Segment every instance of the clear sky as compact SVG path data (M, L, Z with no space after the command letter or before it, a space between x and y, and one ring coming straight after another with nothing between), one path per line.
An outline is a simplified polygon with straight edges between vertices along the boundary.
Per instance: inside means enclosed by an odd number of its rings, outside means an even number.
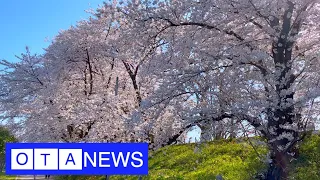
M85 10L97 8L99 4L102 4L103 0L0 0L0 60L5 59L9 61L16 61L15 55L19 55L23 52L25 52L25 47L29 46L31 52L39 54L43 52L43 48L47 47L50 43L45 41L47 39L51 40L60 30L68 29L71 25L75 25L77 21L85 19L91 16Z

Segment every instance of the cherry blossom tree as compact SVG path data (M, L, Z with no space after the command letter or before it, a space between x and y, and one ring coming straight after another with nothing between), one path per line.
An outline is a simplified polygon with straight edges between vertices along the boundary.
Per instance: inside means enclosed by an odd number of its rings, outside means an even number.
M147 63L158 46L156 42L143 39L141 35L134 40L126 41L130 35L128 31L129 27L125 25L127 19L115 19L108 15L106 16L79 22L77 26L61 32L46 50L45 54L40 57L31 58L30 51L19 63L2 62L11 70L2 75L4 87L9 86L13 91L3 92L5 98L12 98L14 102L11 109L7 100L1 101L5 105L1 111L6 115L12 114L13 118L22 117L19 121L22 127L21 138L26 141L65 141L69 142L80 141L110 141L114 142L131 141L142 141L155 142L153 148L164 146L175 130L179 120L172 107L161 111L154 120L147 117L142 117L140 108L143 104L142 100L154 91L155 76L149 72L154 69ZM39 63L37 71L42 71L35 76L42 80L39 86L32 85L31 88L41 87L31 95L23 95L20 91L21 87L12 84L15 74L29 80L30 75L22 74L17 66L30 58L34 59L31 63ZM16 95L27 97L28 102L20 102ZM15 109L23 105L28 109L28 114L21 108ZM22 68L33 68L27 64Z
M313 0L281 0L271 1L267 0L259 1L254 0L228 1L217 0L211 1L129 1L105 13L122 14L131 20L132 31L146 32L146 37L155 37L167 43L161 52L153 60L157 65L159 80L159 89L150 97L151 107L158 106L175 105L182 102L174 99L192 100L199 91L204 91L200 87L194 88L195 82L204 81L203 87L212 88L215 102L212 107L193 105L183 109L184 111L182 119L188 119L189 123L175 136L194 125L208 121L221 121L227 118L240 122L245 121L257 130L267 139L270 152L270 165L266 179L286 179L289 171L288 167L294 147L305 137L305 132L318 115L317 110L319 103L319 47L320 29L318 25L320 9L319 1ZM204 118L200 114L211 114ZM105 9L115 7L106 5Z
M4 60L0 62L5 68L1 71L0 78L1 87L0 108L1 119L6 121L9 126L16 130L20 130L18 134L19 135L31 136L25 128L23 133L21 129L25 126L24 122L31 119L37 119L39 114L37 113L39 109L41 109L44 102L42 95L46 96L46 93L42 94L47 88L49 76L47 69L44 66L44 62L42 56L36 55L31 54L28 47L26 47L26 53L22 54L16 57L21 61L16 63L12 63ZM41 126L46 123L44 121L41 125L36 123L32 125L34 128L38 127L42 127L42 129L47 129L44 131L38 131L43 133L48 131L48 126ZM36 135L37 133L33 134Z

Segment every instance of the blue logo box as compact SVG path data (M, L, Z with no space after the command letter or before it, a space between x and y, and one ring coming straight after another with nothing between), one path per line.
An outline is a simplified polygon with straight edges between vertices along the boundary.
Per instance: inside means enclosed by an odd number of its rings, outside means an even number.
M6 174L11 175L43 175L47 174L54 175L148 175L148 143L6 143Z

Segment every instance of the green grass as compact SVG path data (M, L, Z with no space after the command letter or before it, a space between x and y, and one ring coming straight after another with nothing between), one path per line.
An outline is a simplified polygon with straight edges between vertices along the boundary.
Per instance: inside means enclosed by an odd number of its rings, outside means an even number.
M165 179L179 180L196 179L214 179L219 174L223 176L225 180L243 180L252 179L255 174L265 169L265 164L261 162L253 149L248 143L234 141L224 140L222 141L216 141L201 145L193 144L176 145L163 148L153 153L149 159L149 175L142 178L145 179L154 179L158 180ZM103 180L103 176L63 176L58 179L69 180ZM123 180L127 179L138 180L137 176L111 176L110 180ZM266 149L262 146L257 147L260 154L266 154Z
M244 140L227 140L215 141L205 144L200 145L192 144L176 145L163 148L151 154L149 160L149 175L142 178L145 180L160 180L164 179L173 180L206 180L215 179L216 175L221 174L225 180L251 180L259 172L263 172L266 168L266 164L259 160L257 153L258 152L262 158L267 153L267 149L262 145L258 145L257 138L252 138L251 140L257 148L257 152ZM290 180L320 180L320 135L315 135L306 138L304 142L300 145L299 158L290 165ZM62 176L57 178L59 180L102 180L106 178L103 176ZM138 180L137 176L111 176L110 180Z
M0 180L15 180L16 178L16 176L8 176L4 174L6 173L0 172Z

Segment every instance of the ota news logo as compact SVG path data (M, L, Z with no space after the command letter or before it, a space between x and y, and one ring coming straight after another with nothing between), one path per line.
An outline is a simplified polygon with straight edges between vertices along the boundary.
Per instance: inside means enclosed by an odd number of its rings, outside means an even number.
M90 175L144 175L148 174L148 143L6 143L6 174L11 175L36 174L58 174L81 175L79 174Z

